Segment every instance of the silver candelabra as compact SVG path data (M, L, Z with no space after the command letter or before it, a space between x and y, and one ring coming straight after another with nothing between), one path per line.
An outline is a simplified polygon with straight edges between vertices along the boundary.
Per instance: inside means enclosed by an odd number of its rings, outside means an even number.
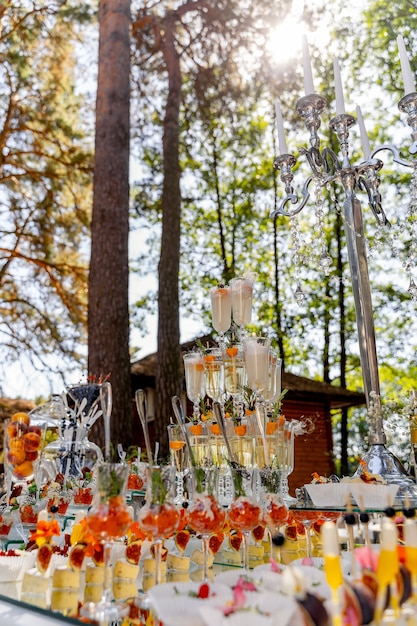
M413 168L415 177L417 173L417 163L404 160L395 146L383 145L372 150L366 160L358 165L353 165L349 158L349 128L357 122L354 116L345 113L337 114L330 122L330 129L336 133L340 144L341 160L328 146L321 150L318 132L321 124L320 116L327 106L326 100L318 94L312 93L299 99L296 105L297 113L304 119L306 128L310 133L310 148L299 151L307 158L312 174L305 181L300 196L296 193L292 185L294 176L292 171L297 161L293 154L283 153L275 159L274 166L280 173L280 177L285 185L285 196L278 208L271 213L272 218L282 215L292 218L302 210L310 196L309 185L314 180L317 190L336 182L340 183L344 189L343 218L354 298L364 390L368 409L373 418L369 420L369 448L363 456L370 472L382 475L389 483L399 484L398 498L417 500L417 486L396 457L386 447L386 437L383 424L374 322L361 204L356 195L357 191L366 192L370 208L379 226L390 226L382 207L379 189L380 180L379 173L384 163L375 156L385 149L393 154L393 160L403 166ZM412 155L417 154L417 93L409 93L401 99L398 106L401 112L407 113L407 121L412 130L411 134L413 142L409 150ZM289 204L296 207L286 209Z

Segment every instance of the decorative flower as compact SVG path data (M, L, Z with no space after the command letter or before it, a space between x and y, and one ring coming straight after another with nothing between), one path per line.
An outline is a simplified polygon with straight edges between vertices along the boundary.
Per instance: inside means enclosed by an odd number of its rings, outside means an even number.
M146 539L146 536L141 529L139 523L136 521L131 524L131 525L126 534L127 534L128 542L140 539L142 540Z
M87 545L86 556L90 556L93 557L97 554L102 552L102 544L98 541L95 538L89 531L88 528L86 518L82 518L79 523L74 525L70 538L70 542L72 546L78 544L83 544Z
M51 543L53 536L60 536L60 527L58 522L55 518L50 521L42 520L37 522L36 530L31 533L29 541L35 541L38 547L39 547L46 543Z

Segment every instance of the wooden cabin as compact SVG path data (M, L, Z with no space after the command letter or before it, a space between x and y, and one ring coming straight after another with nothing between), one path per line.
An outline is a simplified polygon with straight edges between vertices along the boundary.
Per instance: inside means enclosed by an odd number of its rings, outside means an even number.
M355 392L328 384L284 372L282 376L282 389L289 389L283 403L283 412L287 420L309 420L314 426L312 432L295 438L295 460L294 471L289 477L290 492L294 493L295 488L311 481L312 471L327 476L335 472L331 418L331 411L347 407L359 406L365 404L365 397L363 393ZM146 389L148 394L148 414L150 418L150 433L152 437L152 420L154 405L155 378L157 361L157 353L153 353L132 364L132 389ZM134 421L134 440L144 447L143 436L138 416ZM195 344L195 340L181 345L184 353L190 351ZM201 337L202 344L213 343L212 337ZM192 406L188 402L188 415L192 415ZM186 398L184 382L184 400Z

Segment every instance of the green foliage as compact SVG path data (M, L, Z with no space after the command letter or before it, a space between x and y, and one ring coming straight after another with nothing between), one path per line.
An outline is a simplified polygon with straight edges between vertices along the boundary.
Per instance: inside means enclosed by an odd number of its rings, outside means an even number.
M81 98L75 94L75 44L79 37L76 31L78 19L87 20L89 7L76 3L76 14L68 2L61 13L61 3L34 1L8 3L2 7L0 43L0 81L2 86L0 100L1 199L0 298L0 351L4 357L16 359L22 353L38 368L56 367L55 357L60 355L62 371L76 360L81 360L80 347L85 340L86 306L86 285L89 214L88 190L91 172L91 140L86 134L88 127L80 121Z

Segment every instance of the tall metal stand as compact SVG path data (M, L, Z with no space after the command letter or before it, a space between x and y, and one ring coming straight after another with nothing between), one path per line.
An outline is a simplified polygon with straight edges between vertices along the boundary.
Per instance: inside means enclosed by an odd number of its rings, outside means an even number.
M398 498L417 502L417 486L396 457L386 447L386 436L384 431L380 395L380 386L372 302L361 205L354 191L358 190L367 192L369 205L379 225L390 226L382 207L378 189L380 181L378 175L383 163L374 156L382 150L390 150L395 162L407 167L417 166L401 158L396 147L389 145L380 146L373 151L368 160L356 166L351 164L349 158L349 129L356 121L354 117L345 113L338 115L330 121L330 128L335 131L339 140L342 157L341 163L334 152L328 148L321 150L318 130L321 124L320 115L327 105L325 99L315 93L299 99L296 106L297 112L304 118L306 127L310 134L310 148L301 151L308 161L313 174L305 181L300 199L292 187L293 174L292 170L297 160L293 154L282 154L276 158L273 166L281 172L280 176L285 185L286 195L279 207L270 216L282 215L292 218L302 210L310 196L309 187L313 179L320 188L338 181L344 189L343 217L354 298L364 390L369 413L369 448L362 456L370 472L382 475L388 483L399 484ZM408 114L408 123L411 127L413 143L409 150L411 154L417 154L417 93L406 95L399 103L400 110ZM286 210L287 203L298 205L293 210ZM362 472L360 467L356 473Z

